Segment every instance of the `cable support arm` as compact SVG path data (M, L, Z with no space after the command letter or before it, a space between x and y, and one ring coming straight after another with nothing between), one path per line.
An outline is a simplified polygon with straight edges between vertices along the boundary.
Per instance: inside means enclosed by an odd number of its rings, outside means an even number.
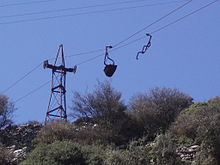
M58 71L56 70L67 72L71 72L76 73L77 66L74 66L74 68L66 68L62 65L58 66L55 66L48 63L48 60L44 61L44 62L43 66L45 70L47 68L54 70L52 71Z

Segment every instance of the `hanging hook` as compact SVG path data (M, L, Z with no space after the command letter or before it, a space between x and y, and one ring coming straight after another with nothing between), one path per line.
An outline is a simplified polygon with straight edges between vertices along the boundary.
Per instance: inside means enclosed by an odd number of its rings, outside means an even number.
M117 65L116 66L114 60L109 57L108 49L114 48L111 46L106 46L105 53L104 64L105 66L104 71L106 75L106 76L111 77L114 73L116 71ZM111 61L113 63L111 64L107 64L107 59Z
M136 58L138 61L139 55L140 54L144 54L148 49L151 45L152 35L147 33L146 36L149 36L149 39L147 45L144 45L141 51L138 52Z
M108 49L114 48L111 46L106 46L105 53L104 64L107 65L107 62L106 64L107 59L111 61L112 61L113 65L115 64L114 60L109 57Z

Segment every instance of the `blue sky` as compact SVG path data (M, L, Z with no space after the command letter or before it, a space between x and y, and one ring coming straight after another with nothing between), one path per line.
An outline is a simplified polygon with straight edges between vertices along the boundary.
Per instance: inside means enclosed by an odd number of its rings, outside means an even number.
M106 45L114 45L123 40L165 15L179 6L187 2L186 0L119 0L111 0L107 1L95 0L57 0L39 1L18 0L16 3L11 0L2 0L0 4L0 31L1 59L0 72L2 77L0 91L3 91L35 67L45 60L55 57L60 44L64 45L65 56L68 56L92 50L103 49L103 52L86 54L86 55L67 57L66 62L67 67L71 67L83 61L103 53L103 56L78 66L77 74L67 74L67 104L70 108L73 92L78 91L82 93L92 92L98 81L110 80L114 88L123 93L123 99L126 104L134 94L146 92L151 88L156 87L162 87L177 88L193 97L195 101L204 101L219 95L220 89L220 78L219 74L220 68L220 58L219 54L220 50L220 20L220 5L219 1L205 9L186 18L156 33L152 34L152 45L146 54L140 56L139 60L135 59L136 53L142 49L143 45L147 43L147 37L134 43L120 49L110 52L110 57L114 59L118 67L113 77L109 78L104 75L103 70L104 49ZM14 121L17 123L23 123L31 120L44 121L50 94L50 83L33 94L15 103L17 109L14 115ZM51 79L51 71L39 67L24 79L8 90L5 93L13 102L40 86ZM145 33L150 33L183 16L211 2L211 0L194 0L183 8L131 38L128 42L145 36ZM69 10L61 11L61 9L78 8L82 9ZM52 12L42 13L45 11L54 11ZM41 12L41 14L33 14L37 12ZM100 7L90 7L98 5ZM24 14L26 16L17 16Z

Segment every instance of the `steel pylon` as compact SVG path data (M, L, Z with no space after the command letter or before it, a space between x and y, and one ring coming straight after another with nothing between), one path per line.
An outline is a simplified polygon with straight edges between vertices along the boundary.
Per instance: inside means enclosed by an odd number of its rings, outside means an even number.
M52 70L52 74L51 91L49 102L46 114L45 123L45 124L52 121L57 120L67 120L66 103L66 74L67 72L71 72L75 73L76 71L76 66L73 68L66 68L65 65L64 52L63 45L60 45L55 59L54 65L49 64L47 59L45 62L44 60L44 68L48 68Z

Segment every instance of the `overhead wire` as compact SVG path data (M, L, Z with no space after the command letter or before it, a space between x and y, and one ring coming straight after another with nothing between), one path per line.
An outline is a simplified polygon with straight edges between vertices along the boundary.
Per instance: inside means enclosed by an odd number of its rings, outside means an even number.
M27 97L32 94L36 92L51 82L51 81L51 80L44 83L38 87L33 90L29 92L23 96L15 100L14 103L16 103Z
M35 4L44 3L49 2L56 1L58 0L39 0L41 1L36 1L22 2L18 3L4 4L0 4L0 8L14 6L28 5Z
M178 11L192 2L192 0L190 0L188 1L182 5L181 5L168 13L165 15L161 17L155 21L141 29L131 35L125 39L119 42L112 46L114 47L112 48L116 47L130 39L140 33L144 31L148 28L159 22L172 14Z
M136 32L127 38L121 41L113 46L114 49L110 50L112 51L116 50L131 44L140 40L144 38L144 37L139 38L132 41L119 47L119 45L123 43L136 35L145 30L151 26L155 24L172 14L176 12L185 6L189 4L192 0L190 0L188 1L182 5L173 10L162 17L158 19L152 23L148 25L140 30ZM88 59L76 64L78 66L91 61L96 59L102 56L104 54L101 54L97 55L93 57ZM103 50L104 49L100 49L99 51Z
M112 50L109 51L111 52L115 51L123 47L125 47L140 40L145 38L145 36L143 37L141 37L137 39L131 41L127 43L116 48ZM99 54L91 58L85 60L81 62L76 64L76 66L78 66L86 63L94 60L98 58L103 56L103 53L101 54ZM105 49L102 49L103 52L104 52Z
M158 32L176 23L194 14L210 6L220 0L216 0L214 1L209 3L201 7L196 10L195 10L192 12L183 16L184 17L180 17L180 18L175 20L175 21L169 23L162 27L157 29L150 33L151 34L157 33Z
M85 52L75 54L71 55L64 56L67 57L72 57L84 55L94 53L100 52L104 50L105 49L95 49L97 50L93 50Z
M148 34L153 34L158 32L178 22L198 12L210 6L220 0L216 0L214 1L209 3L197 9L192 12L190 12L190 13L183 16L167 24L166 25L159 28L155 30ZM134 43L143 39L147 37L143 36L139 38L138 38L127 43L123 45L119 46L118 46L115 48L111 50L112 51L110 52L115 51L122 48ZM102 54L98 54L100 55L97 55L93 57L83 61L75 65L77 65L77 66L94 60L104 55ZM131 38L130 36L129 40ZM122 43L121 41L120 45Z
M157 29L150 33L151 34L157 33L158 32L184 19L204 9L210 6L220 0L216 0L214 1L209 3L197 9L192 12L191 12L188 14L184 15L184 16L179 18L172 22L162 27ZM35 92L50 82L49 80L48 82L47 82L43 84L39 87L33 90L27 94L16 100L16 102L17 102ZM121 48L131 44L140 40L146 37L142 37L137 39L136 39L119 47L119 46L113 50L111 51L114 51ZM91 61L99 57L103 56L103 54L100 54L96 56L81 62L77 64L77 66ZM15 85L20 81L28 75L38 67L40 66L35 67L31 72L29 72L18 81L15 81L17 82L13 84ZM101 49L98 50L101 51ZM10 85L10 87L9 90L11 87Z
M182 5L175 9L170 12L164 16L153 22L153 23L142 29L133 34L124 40L123 40L120 42L114 45L114 47L118 46L129 39L133 37L144 30L156 23L160 21L173 13L179 10L183 7L190 3L193 0L190 0L188 1ZM12 88L16 85L22 80L30 74L39 67L42 63L40 64L34 68L29 72L15 82L2 92L3 93L7 92L8 90ZM99 55L98 55L94 57L88 59L77 64L76 64L77 66L88 62L93 60L103 55L101 54ZM103 51L103 49L97 49L97 50L81 53L74 55L66 56L68 57L75 56L79 55L86 54L90 53ZM124 47L128 45L128 44L121 46ZM135 41L130 42L132 43ZM115 47L113 50L116 49Z
M118 2L112 3L108 3L95 5L83 6L70 8L66 8L50 10L35 12L31 12L19 14L7 15L0 16L0 18L13 18L17 17L30 16L42 14L54 13L70 11L75 10L87 9L92 8L102 7L106 7L110 6L126 4L133 3L149 1L150 0L143 0L135 1L133 0L131 1ZM175 3L179 3L183 1L187 1L185 0L180 0L176 1L178 0L174 1L162 2L158 3L148 4L148 6L163 5Z
M121 48L131 44L140 40L144 38L145 37L142 37L138 39L136 39L130 42L119 47L119 45L120 45L126 41L130 39L136 35L140 33L145 30L151 26L155 24L172 14L176 12L187 5L191 2L192 2L192 0L188 0L187 2L182 5L181 5L168 13L165 15L161 17L152 23L150 24L138 31L133 34L125 39L114 45L112 50L110 51L113 51ZM102 54L98 55L83 61L75 65L77 65L77 66L91 61L96 59L102 56Z
M25 19L12 21L0 22L0 25L13 24L19 23L32 22L46 20L56 19L61 18L71 17L83 15L94 14L110 12L119 11L131 10L132 9L143 8L149 6L163 5L167 5L169 3L167 3L163 2L165 3L150 4L142 5L127 7L123 7L110 9L100 10L84 12L72 14L59 15L53 16L43 17L37 18ZM193 0L188 0L191 1ZM177 2L176 0L175 3ZM174 4L174 1L173 2Z
M41 63L35 66L35 67L25 74L23 75L25 76L23 76L16 81L7 88L1 92L3 94L15 86L21 81L24 79L33 72L37 69L43 64Z

